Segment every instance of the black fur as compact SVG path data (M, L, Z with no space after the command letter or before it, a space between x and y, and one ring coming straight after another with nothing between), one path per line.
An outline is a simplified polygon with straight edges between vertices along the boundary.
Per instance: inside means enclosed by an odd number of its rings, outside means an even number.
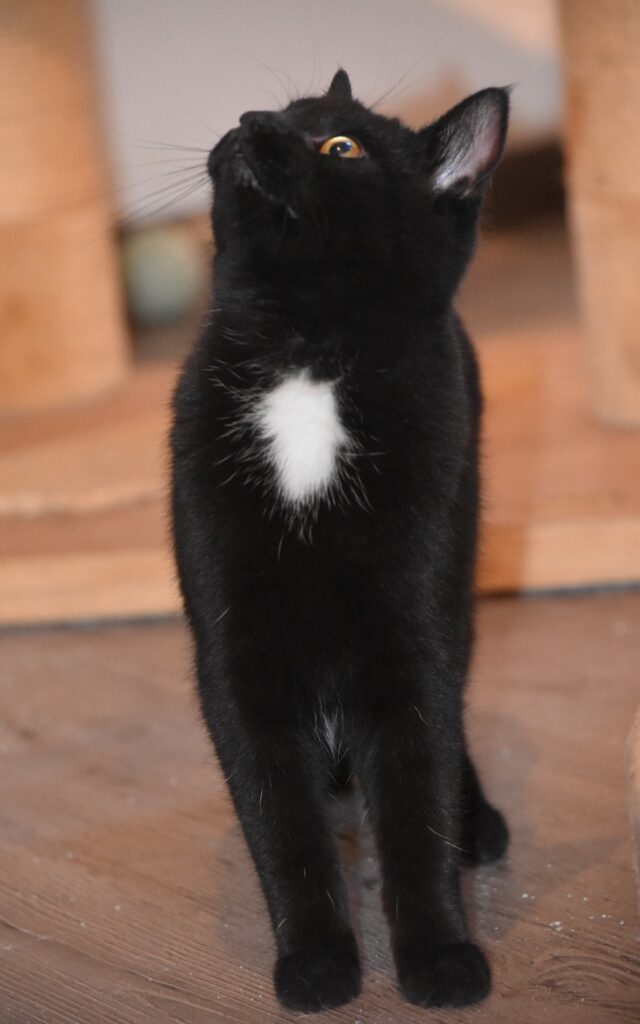
M460 890L461 856L484 862L504 853L508 836L502 816L487 803L466 750L463 725L463 689L472 639L472 591L478 509L478 446L481 399L474 353L451 303L472 253L482 189L502 154L508 111L507 91L490 88L470 98L418 134L352 100L348 77L341 70L325 96L295 101L282 113L251 112L211 153L216 245L212 320L185 365L177 390L172 438L174 538L185 607L194 636L201 705L266 895L277 947L275 990L285 1006L310 1011L340 1005L360 992L360 969L335 842L327 823L326 793L354 772L364 793L381 860L384 899L401 990L410 1001L427 1006L465 1005L489 992L490 974L484 955L470 940ZM341 456L339 480L321 499L296 508L284 502L250 413L259 397L286 373L306 367L313 380L335 380L341 420L353 443ZM319 154L322 139L347 134L365 147L362 160ZM329 750L322 731L323 715L335 722L339 749Z

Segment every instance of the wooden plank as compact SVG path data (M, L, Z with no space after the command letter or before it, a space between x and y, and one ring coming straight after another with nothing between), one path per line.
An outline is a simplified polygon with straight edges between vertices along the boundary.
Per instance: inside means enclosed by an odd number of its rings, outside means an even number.
M112 550L98 554L88 553L78 555L68 552L61 556L24 556L18 559L4 559L0 565L2 584L0 595L0 621L6 624L20 624L108 618L118 619L145 616L173 614L179 611L179 599L170 554L164 547L152 549Z
M640 473L640 434L603 428L591 417L583 339L568 304L567 259L558 248L557 232L542 234L523 264L522 235L502 236L488 247L466 303L478 311L480 353L486 398L484 453L484 517L478 587L485 592L640 582ZM168 550L166 482L169 398L177 364L142 365L118 394L80 408L4 422L0 437L0 623L19 623L163 614L179 609ZM508 271L517 297L509 296L505 317L512 327L502 327L494 303L483 307L480 300L492 281L502 280Z
M593 586L638 582L640 578L640 517L626 518L604 515L599 518L546 521L542 520L520 523L487 523L481 539L479 586L484 593Z
M115 509L162 495L168 454L166 438L170 389L175 375L175 365L146 366L138 370L122 389L97 401L62 411L6 420L0 433L0 516L37 516L90 513L109 508Z

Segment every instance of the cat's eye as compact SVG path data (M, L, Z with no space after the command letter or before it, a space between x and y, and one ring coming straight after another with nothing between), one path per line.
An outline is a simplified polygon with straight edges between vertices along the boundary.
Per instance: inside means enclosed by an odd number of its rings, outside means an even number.
M342 135L336 135L325 140L319 147L319 153L323 155L337 156L342 158L355 159L361 158L364 154L362 146L354 139L350 137Z

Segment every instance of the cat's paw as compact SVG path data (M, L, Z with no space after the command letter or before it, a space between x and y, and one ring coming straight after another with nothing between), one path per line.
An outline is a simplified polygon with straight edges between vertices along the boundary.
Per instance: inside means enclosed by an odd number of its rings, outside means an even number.
M426 1007L460 1007L476 1003L488 995L491 985L490 969L482 951L475 944L462 942L444 945L421 953L419 948L415 948L397 964L399 985L404 996L409 1002Z
M274 978L276 994L280 1002L287 1008L307 1012L316 1012L340 1006L355 998L361 992L361 973L357 951L354 943L305 948L281 956L276 963Z
M464 842L466 856L472 864L483 864L492 862L502 857L506 852L509 841L509 831L505 820L501 812L486 802L476 808L469 816L466 823Z

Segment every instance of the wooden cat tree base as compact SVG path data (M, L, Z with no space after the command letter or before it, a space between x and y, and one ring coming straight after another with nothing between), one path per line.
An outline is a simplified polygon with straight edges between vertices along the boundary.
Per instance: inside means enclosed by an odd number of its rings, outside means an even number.
M169 551L166 509L168 398L177 367L167 364L138 369L121 392L72 411L42 414L4 423L0 436L0 624L161 615L178 612L179 603ZM487 405L485 425L485 513L479 586L485 593L640 581L640 476L631 469L640 464L640 434L602 430L590 417L580 333L571 324L479 338Z

